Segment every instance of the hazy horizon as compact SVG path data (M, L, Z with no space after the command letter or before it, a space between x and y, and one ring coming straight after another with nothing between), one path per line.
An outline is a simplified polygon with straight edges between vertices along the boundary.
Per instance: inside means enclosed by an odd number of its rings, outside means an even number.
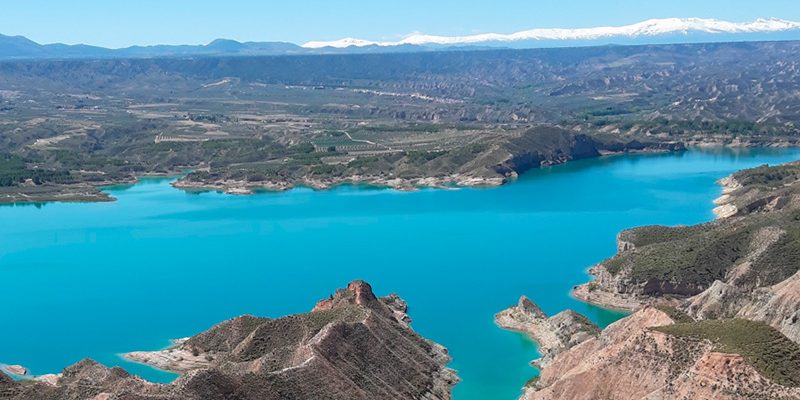
M681 0L668 3L649 4L628 0L601 3L586 0L546 1L535 4L518 0L488 4L476 1L441 1L431 4L418 0L410 0L394 5L359 0L348 2L310 0L288 4L277 2L253 2L245 0L231 0L223 7L213 6L210 0L161 2L146 0L133 4L79 0L68 3L45 4L37 2L25 2L6 8L0 18L0 34L12 36L23 36L38 43L84 44L112 48L163 44L172 45L190 45L205 44L220 38L240 41L304 43L310 41L329 41L349 37L378 41L395 41L416 33L449 36L461 36L485 33L509 33L536 28L579 28L626 25L656 18L711 18L735 22L753 21L758 18L775 18L800 21L800 9L791 1L776 0L759 2L714 0L703 2ZM565 7L576 12L564 12Z

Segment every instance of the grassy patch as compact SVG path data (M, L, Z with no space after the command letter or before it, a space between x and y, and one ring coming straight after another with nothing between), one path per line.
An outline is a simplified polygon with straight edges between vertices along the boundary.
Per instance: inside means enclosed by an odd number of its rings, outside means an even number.
M776 188L800 179L800 165L796 164L788 164L779 166L771 167L766 165L743 171L735 174L735 179L744 186L760 186L770 188Z
M540 376L536 376L529 379L524 386L524 388L531 388L535 386L539 381L540 380Z
M760 257L754 261L753 266L747 274L747 280L755 282L760 282L763 286L776 284L795 274L800 266L800 211L795 210L788 213L781 213L776 215L782 217L782 228L787 232L777 242L770 246L766 252Z
M687 323L681 323L652 329L675 336L702 340L709 340L714 343L716 351L743 356L760 374L776 383L786 386L795 387L800 386L800 345L793 342L778 331L764 323L738 319L728 320L710 320Z
M409 151L407 155L408 162L413 165L422 165L439 157L447 153L444 151Z
M638 247L634 253L625 253L606 262L605 266L610 273L617 274L626 266L630 266L629 276L634 282L646 284L646 295L660 295L670 293L685 295L697 294L717 279L723 279L729 268L747 252L751 234L750 229L726 230L706 229L706 232L668 241L653 243L643 247Z
M656 243L660 243L683 239L688 236L700 233L709 228L705 225L685 226L672 227L655 225L640 227L624 231L620 235L620 239L632 243L637 247L641 247Z
M311 167L311 173L318 176L337 176L341 174L343 167L336 165L320 164L322 165L316 165Z
M690 323L695 321L691 317L682 311L674 307L662 305L654 307L657 309L665 313L666 314L677 323Z
M0 187L16 186L29 180L36 184L49 183L70 183L72 179L68 171L62 170L38 169L28 168L25 160L19 156L8 154L0 154Z

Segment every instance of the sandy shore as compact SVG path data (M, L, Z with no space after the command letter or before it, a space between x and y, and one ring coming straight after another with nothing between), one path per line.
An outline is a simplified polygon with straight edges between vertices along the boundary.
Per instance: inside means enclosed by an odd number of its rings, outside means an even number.
M722 195L713 201L716 206L713 211L717 219L721 219L730 217L738 213L738 209L732 202L732 193L741 188L741 184L737 182L733 176L728 176L718 181L717 183L722 186Z
M171 346L165 349L156 351L142 351L126 353L120 355L126 360L150 366L161 370L179 373L209 367L214 359L213 355L190 351L181 346L189 339L187 338L173 340Z
M48 374L37 376L31 375L29 370L25 367L20 365L12 365L0 364L0 371L16 379L34 381L44 383L53 386L57 385L58 380L63 376L60 374Z
M28 369L20 365L10 365L0 364L0 371L14 376L23 377L28 376Z

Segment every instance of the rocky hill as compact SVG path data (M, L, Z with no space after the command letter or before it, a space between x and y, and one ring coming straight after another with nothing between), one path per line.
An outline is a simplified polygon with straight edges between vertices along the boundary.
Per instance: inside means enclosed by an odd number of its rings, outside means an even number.
M642 227L622 232L618 237L619 251L616 256L591 268L594 280L575 289L576 297L611 307L633 310L646 304L665 303L680 307L695 317L708 318L742 317L765 321L795 340L800 340L797 312L800 308L800 296L796 295L800 266L800 163L773 167L762 167L740 172L724 180L726 192L718 201L718 213L724 217L702 225L683 227Z
M673 227L652 226L626 230L618 236L618 255L591 268L594 281L575 288L574 293L579 298L608 307L630 310L633 314L609 326L599 334L568 345L560 343L553 352L549 332L569 332L582 329L582 323L555 329L546 317L529 300L497 316L501 326L530 333L544 349L546 363L537 363L542 369L540 377L525 388L524 399L800 399L800 200L800 162L774 167L765 166L737 173L723 180L725 194L719 199L718 220L695 226Z
M556 356L542 371L540 377L526 387L522 399L662 399L796 399L800 394L800 347L766 325L744 320L680 322L673 312L667 312L651 307L647 307L607 327L597 338L591 338Z
M450 389L457 381L454 371L445 367L450 358L443 347L419 336L410 328L405 303L395 295L377 299L368 283L355 281L319 303L310 313L272 319L245 316L224 322L199 335L179 341L175 347L161 351L130 353L125 357L182 374L174 383L164 385L147 382L118 368L108 368L87 359L64 370L62 374L15 382L0 372L0 399L72 400L97 399L229 399L233 400L280 399L414 399L441 400L450 399Z

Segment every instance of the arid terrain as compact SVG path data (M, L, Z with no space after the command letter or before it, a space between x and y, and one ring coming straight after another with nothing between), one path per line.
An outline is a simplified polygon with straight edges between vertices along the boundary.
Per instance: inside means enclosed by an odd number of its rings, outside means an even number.
M360 54L247 55L199 55L144 58L0 60L0 203L114 201L102 187L135 182L145 176L174 176L176 189L248 195L260 190L286 190L300 186L324 189L352 182L412 191L420 187L495 186L510 183L530 169L616 154L683 151L695 147L796 147L800 142L800 41L787 41L512 50L486 49ZM570 309L549 317L528 297L496 315L498 326L527 334L538 343L543 357L534 363L542 372L525 387L522 399L800 399L800 163L742 171L723 180L724 195L717 200L716 221L694 226L644 226L620 232L617 255L590 268L592 281L574 288L573 295L582 300L632 314L603 329ZM164 350L127 353L126 359L181 374L172 384L157 384L86 359L60 373L15 381L0 371L0 400L143 399L449 399L457 378L445 349L412 331L405 302L395 295L378 299L368 284L357 280L320 302L311 312L274 319L244 316L225 322ZM7 372L25 376L23 366L5 366Z
M612 153L647 151L674 151L693 146L795 146L798 141L798 89L800 62L799 42L763 42L519 50L483 50L386 54L76 60L4 61L0 67L0 202L111 200L96 188L135 180L139 176L155 174L183 175L177 186L189 189L211 189L243 194L259 188L281 190L300 185L324 188L345 182L366 183L409 189L421 186L499 185L530 168Z

